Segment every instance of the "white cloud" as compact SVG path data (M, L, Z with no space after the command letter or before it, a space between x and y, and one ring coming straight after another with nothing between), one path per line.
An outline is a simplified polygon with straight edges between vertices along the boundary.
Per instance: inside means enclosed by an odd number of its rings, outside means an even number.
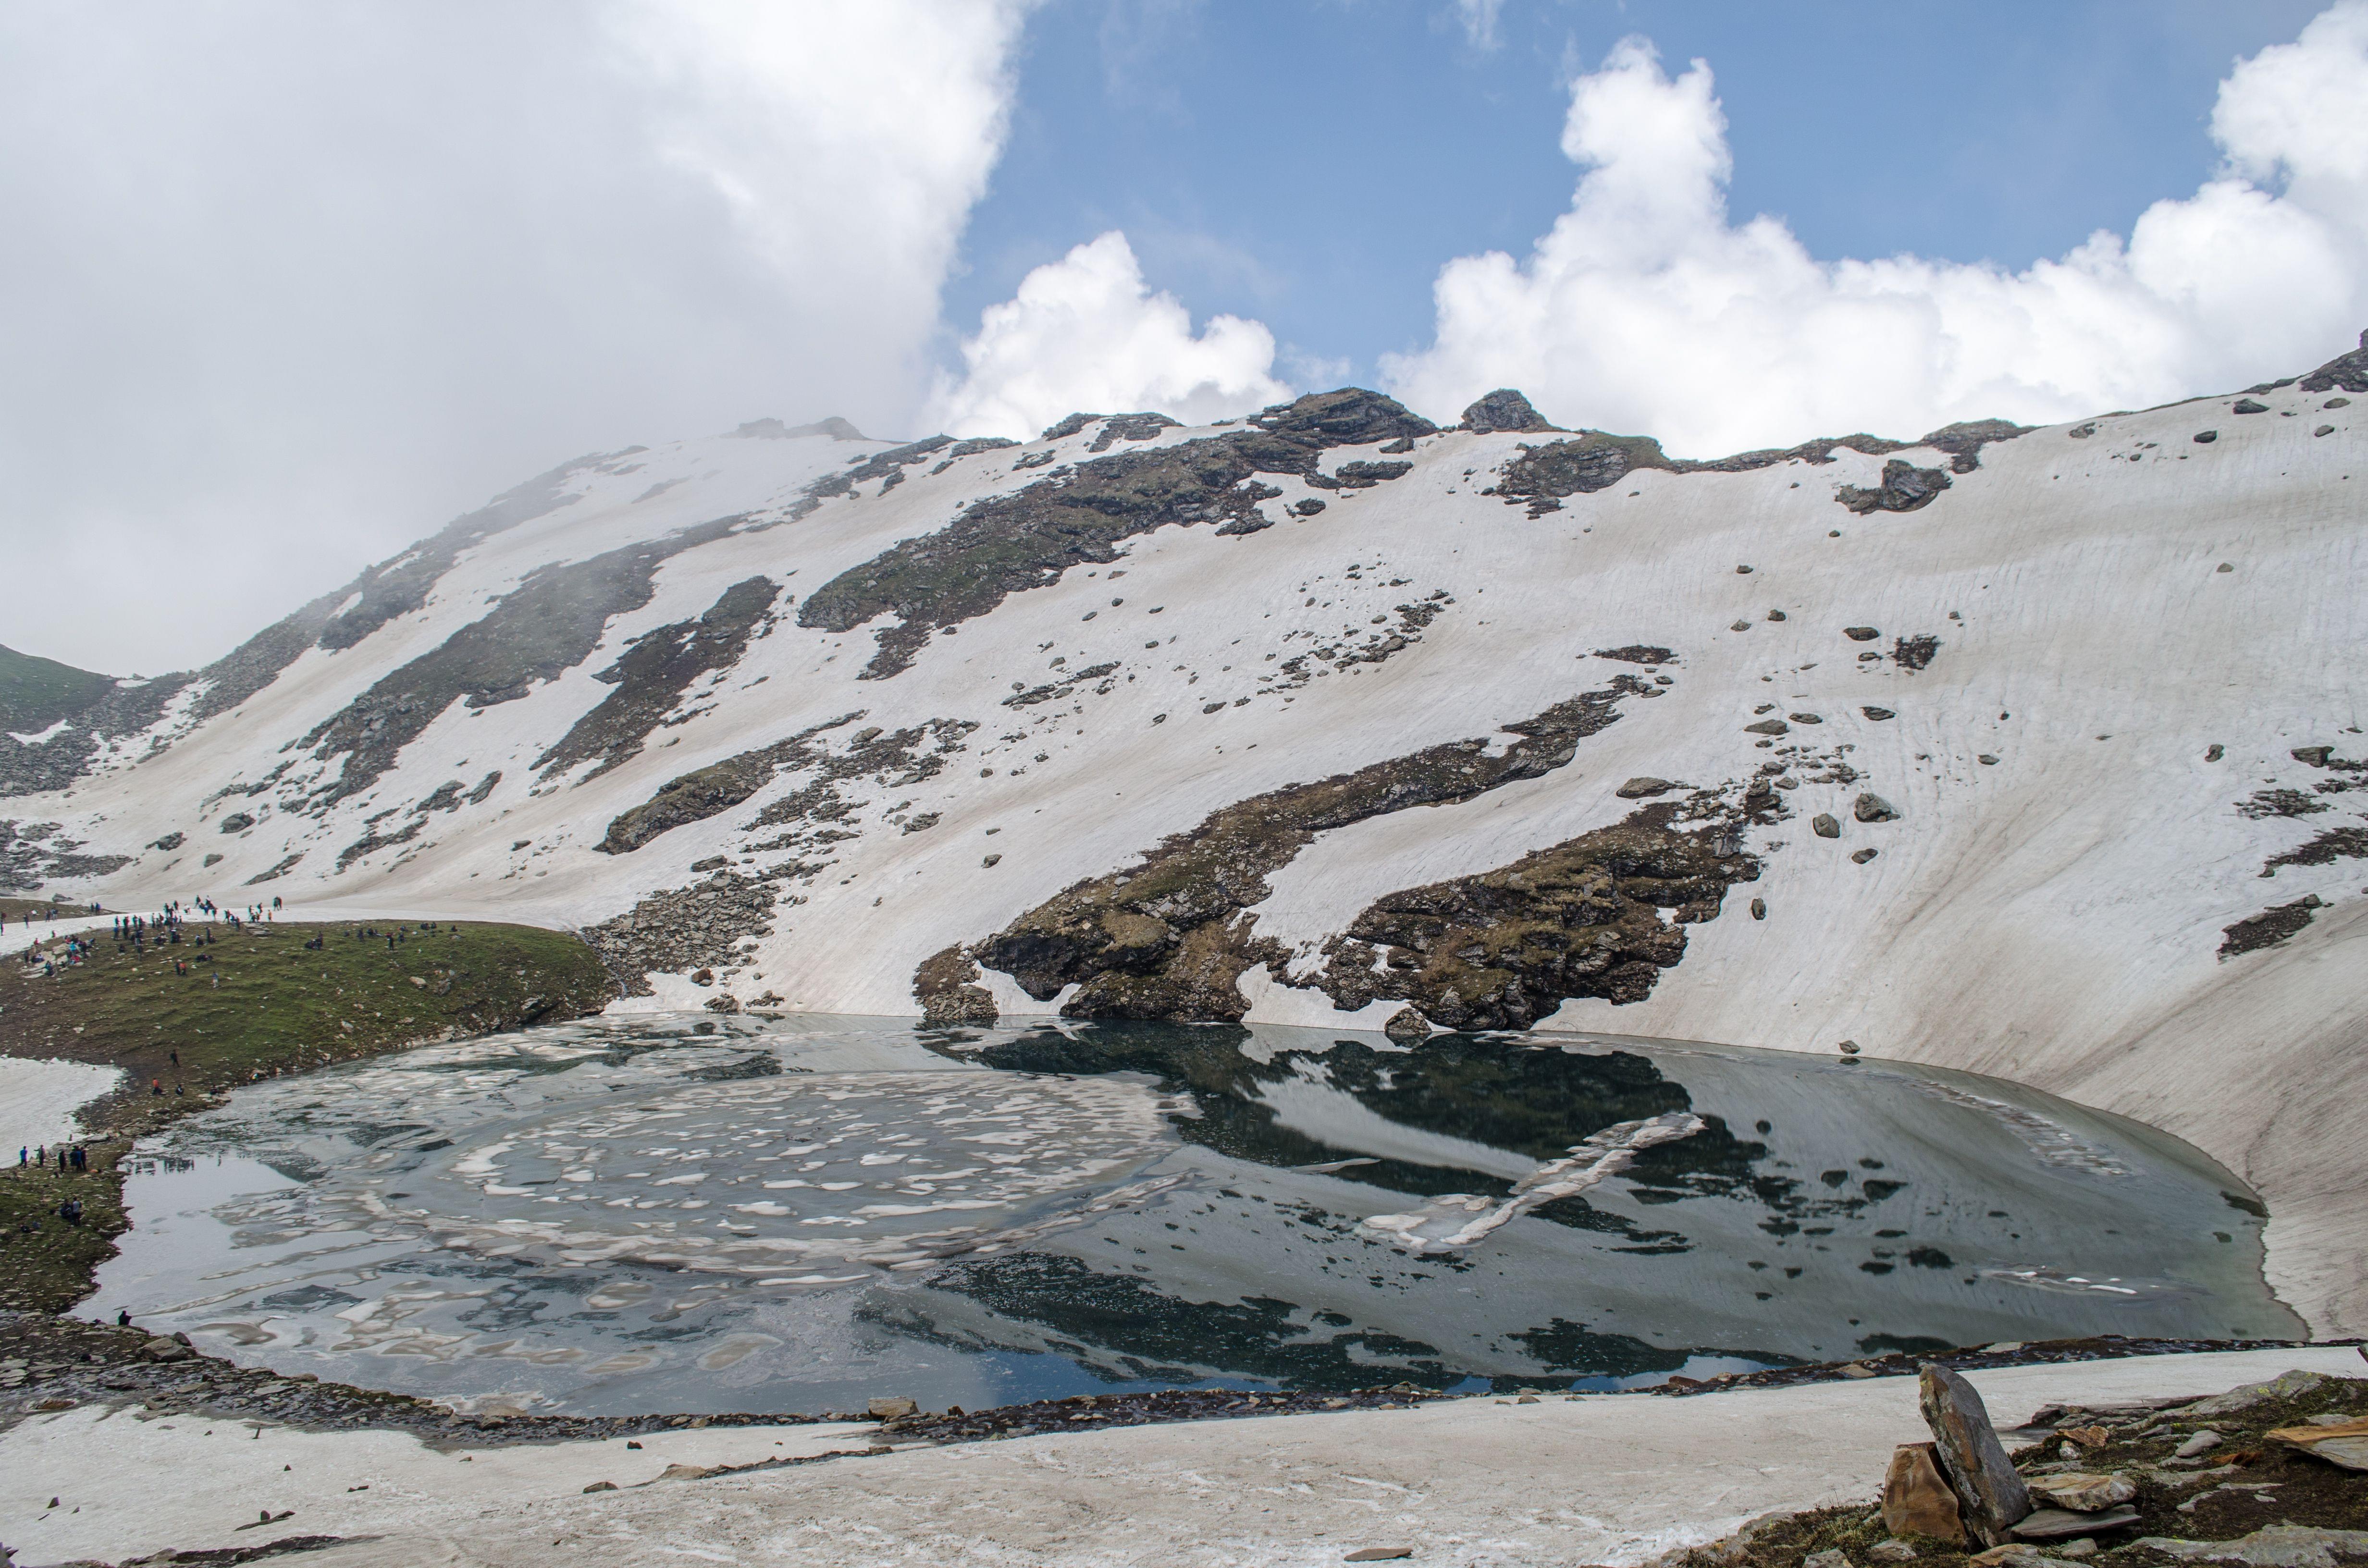
M750 0L520 0L370 6L301 0L127 0L101 10L63 0L26 0L0 10L0 196L10 233L0 264L0 470L9 474L0 608L9 643L117 672L196 664L521 477L585 450L726 428L767 413L803 421L831 412L896 432L928 392L943 278L1000 149L1025 0L866 0L859 6L786 6Z
M1492 51L1499 43L1497 26L1504 0L1454 0L1455 13L1468 41L1474 49Z
M1193 424L1247 412L1289 396L1289 389L1271 376L1276 342L1265 325L1228 315L1212 317L1196 337L1186 308L1170 294L1150 292L1125 234L1113 230L1028 273L1011 300L983 311L979 333L962 344L964 375L940 379L928 423L953 434L1028 437L1071 412L1159 411Z
M1959 418L1999 415L2032 423L2152 403L2299 371L2349 346L2368 312L2368 0L2342 0L2288 43L2240 62L2223 84L2212 129L2228 162L2190 199L2157 202L2123 238L2101 231L2071 254L2020 271L1904 256L1820 262L1776 219L1730 222L1724 198L1732 160L1709 66L1699 59L1672 81L1645 40L1630 39L1574 85L1562 150L1586 168L1569 210L1521 262L1497 252L1452 261L1435 280L1436 340L1428 351L1383 359L1384 385L1432 417L1448 417L1494 386L1518 386L1557 422L1656 434L1674 450L1702 455L1861 429L1911 435Z

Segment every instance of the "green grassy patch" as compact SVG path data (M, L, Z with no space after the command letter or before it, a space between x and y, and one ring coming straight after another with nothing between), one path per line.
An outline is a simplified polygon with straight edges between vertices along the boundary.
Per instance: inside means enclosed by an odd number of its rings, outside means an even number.
M81 669L0 646L0 729L21 733L39 732L97 703L115 688L115 677Z
M597 1013L617 992L599 959L575 936L518 926L442 923L430 925L190 926L180 943L131 945L92 932L97 949L81 967L0 964L0 1054L74 1061L123 1069L124 1084L82 1113L94 1136L87 1174L17 1170L12 1150L0 1178L0 1305L58 1311L88 1293L91 1267L112 1251L111 1238L122 1229L119 1162L133 1139L212 1104L234 1085L450 1038L463 1038ZM55 1212L68 1196L83 1200L84 1224L67 1225ZM46 955L63 944L43 941Z

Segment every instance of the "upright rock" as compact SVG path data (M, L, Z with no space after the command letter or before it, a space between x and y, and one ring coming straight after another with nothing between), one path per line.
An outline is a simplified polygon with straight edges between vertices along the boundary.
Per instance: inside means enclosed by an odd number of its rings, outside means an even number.
M1928 1363L1919 1369L1919 1405L1934 1438L1935 1457L1956 1494L1964 1528L1986 1546L1997 1547L2009 1542L2011 1528L2032 1511L2031 1494L2001 1446L1978 1392L1962 1377L1944 1367Z
M1881 1506L1884 1524L1894 1536L1918 1535L1957 1544L1964 1543L1965 1534L1955 1493L1938 1467L1933 1443L1903 1444L1896 1448L1884 1479Z

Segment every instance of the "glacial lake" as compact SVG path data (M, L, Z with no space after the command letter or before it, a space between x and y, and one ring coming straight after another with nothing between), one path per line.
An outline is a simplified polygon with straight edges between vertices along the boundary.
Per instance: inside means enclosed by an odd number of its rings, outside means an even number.
M908 1394L928 1409L1172 1386L1611 1389L1799 1361L2103 1333L2181 1337L2300 1337L2302 1325L2263 1286L2260 1207L2225 1171L2169 1136L2007 1084L1939 1070L1616 1036L1440 1036L1407 1051L1376 1036L1266 1028L1028 1021L993 1029L926 1030L896 1019L606 1017L404 1053L254 1085L142 1147L128 1192L136 1222L83 1312L110 1320L120 1309L241 1362L447 1400L462 1410L600 1413L858 1410L872 1395Z

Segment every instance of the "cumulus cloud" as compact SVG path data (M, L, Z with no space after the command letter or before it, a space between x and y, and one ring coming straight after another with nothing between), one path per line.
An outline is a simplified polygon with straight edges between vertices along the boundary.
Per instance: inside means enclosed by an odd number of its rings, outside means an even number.
M1986 415L2039 423L2248 383L2308 367L2349 346L2368 312L2368 0L2344 0L2313 20L2296 40L2239 62L2222 84L2211 128L2226 161L2192 197L2156 202L2123 237L2101 230L2073 252L2021 270L1902 256L1821 262L1777 219L1731 222L1724 199L1732 160L1710 66L1698 59L1672 80L1646 40L1630 38L1574 85L1561 148L1585 169L1570 208L1522 260L1494 252L1450 262L1435 280L1436 339L1429 350L1383 359L1384 385L1437 418L1496 386L1519 386L1557 423L1655 433L1674 450L1707 454L1863 429L1899 435Z
M724 429L767 413L802 421L834 412L892 432L904 428L931 386L943 278L1000 150L1025 0L869 0L855 6L782 6L765 0L525 0L374 6L348 0L131 0L100 10L62 0L0 7L0 201L11 233L0 264L0 468L9 475L0 608L10 643L118 673L196 664L523 476L583 451Z
M1271 375L1276 342L1265 325L1225 314L1211 318L1196 336L1188 310L1170 294L1151 292L1124 233L1113 230L1028 273L1011 300L983 311L979 332L961 344L964 373L940 379L928 424L956 435L1029 437L1071 412L1157 411L1194 424L1248 412L1288 396L1290 391Z

